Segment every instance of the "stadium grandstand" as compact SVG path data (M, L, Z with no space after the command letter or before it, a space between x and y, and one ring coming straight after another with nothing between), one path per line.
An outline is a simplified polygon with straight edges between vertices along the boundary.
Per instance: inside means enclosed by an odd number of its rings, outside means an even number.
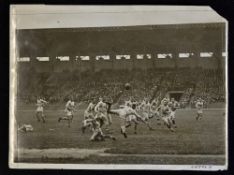
M41 96L54 103L63 102L72 96L75 101L86 103L92 99L98 99L99 97L110 98L116 95L122 88L125 83L130 83L132 88L127 93L123 95L122 100L126 99L130 95L137 99L141 99L146 97L151 98L156 87L159 88L159 95L165 95L176 98L185 107L189 104L193 105L193 101L198 97L202 97L207 103L220 102L225 101L225 65L226 61L225 22L218 17L210 8L204 7L197 10L193 8L189 9L184 9L182 17L176 10L171 10L169 16L167 11L162 9L159 13L155 13L149 10L144 17L151 16L146 25L140 11L134 15L140 20L132 20L128 13L121 13L116 9L117 12L105 18L114 22L106 26L99 24L94 25L92 21L102 18L105 12L96 14L97 15L84 20L88 21L84 26L82 22L75 26L71 25L65 29L64 24L60 26L64 19L60 21L55 21L58 26L54 28L48 25L42 28L37 28L35 21L30 27L19 27L16 32L17 41L19 44L17 61L18 65L18 100L28 103L35 103L37 97ZM210 17L206 17L202 17L203 13L210 13ZM120 23L125 20L129 22L126 24ZM82 13L77 15L82 18ZM199 14L196 19L194 14ZM170 18L173 15L176 20ZM188 15L185 15L185 10Z

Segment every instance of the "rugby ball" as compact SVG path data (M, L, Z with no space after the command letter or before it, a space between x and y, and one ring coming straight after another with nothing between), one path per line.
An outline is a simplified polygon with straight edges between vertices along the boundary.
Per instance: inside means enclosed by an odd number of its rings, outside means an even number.
M130 83L126 83L125 86L126 91L127 90L131 89L131 87Z

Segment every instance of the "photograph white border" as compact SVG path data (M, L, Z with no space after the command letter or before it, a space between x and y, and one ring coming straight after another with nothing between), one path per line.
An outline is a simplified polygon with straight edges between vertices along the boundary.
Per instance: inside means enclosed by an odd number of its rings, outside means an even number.
M16 92L17 88L16 84L17 76L17 62L15 58L17 58L16 47L16 42L15 31L16 27L14 22L16 16L11 14L15 13L14 12L14 8L18 5L11 5L10 8L10 68L9 66L10 79L9 90L10 88L9 103L9 163L8 161L9 168L18 169L70 169L99 170L182 170L207 171L228 170L228 101L229 103L228 96L228 54L228 22L225 18L225 25L226 31L225 36L226 36L225 40L226 46L225 50L226 50L225 80L226 88L226 105L225 120L226 148L225 153L226 164L224 165L165 165L161 165L139 164L61 164L39 163L15 163L14 160L15 147L14 149L16 133L15 124L15 112Z

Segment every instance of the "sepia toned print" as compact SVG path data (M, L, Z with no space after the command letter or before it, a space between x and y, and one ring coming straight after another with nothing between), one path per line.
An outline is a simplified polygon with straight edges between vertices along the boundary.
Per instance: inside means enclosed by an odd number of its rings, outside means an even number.
M13 168L118 169L139 169L208 170L222 170L227 168L227 58L226 21L209 7L181 6L57 6L31 5L13 5L11 9L11 39L10 134L10 142L9 165Z

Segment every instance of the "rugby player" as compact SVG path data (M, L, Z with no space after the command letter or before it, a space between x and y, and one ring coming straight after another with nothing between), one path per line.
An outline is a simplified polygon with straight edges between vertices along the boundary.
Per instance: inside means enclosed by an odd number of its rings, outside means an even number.
M110 115L107 112L107 108L108 108L107 104L103 101L103 98L99 98L99 102L97 104L94 109L95 113L95 118L99 118L100 120L101 128L103 124L104 126L105 124L106 130L110 130L108 128L111 124L112 120Z
M196 101L195 106L197 110L197 113L196 120L201 120L203 116L203 111L204 103L202 99L200 98Z
M158 125L161 125L160 121L160 117L158 105L158 101L155 100L155 99L151 102L150 107L150 114L149 118L151 118L155 117Z
M105 139L110 139L115 140L117 139L113 136L109 134L104 134L101 127L102 125L101 126L102 121L101 120L103 119L99 118L93 118L95 119L90 119L90 122L93 133L91 137L90 136L90 141L105 141Z
M116 115L120 118L121 122L120 126L121 130L121 135L122 133L124 137L127 138L126 128L129 126L129 118L127 118L131 115L133 115L137 118L135 119L141 121L144 123L148 126L151 131L152 129L146 121L142 119L140 115L137 113L135 109L136 107L137 106L133 105L133 108L132 108L128 106L122 106L121 108L117 109L111 109L111 103L106 102L106 103L108 106L108 108L107 113L111 114Z
M33 130L33 129L32 125L28 124L23 124L22 126L18 127L18 131L25 132L32 132Z
M37 105L36 112L36 117L38 122L40 122L42 120L43 123L45 123L45 119L44 108L45 105L49 103L48 102L40 98L38 99L37 100L36 107Z
M169 115L171 115L171 111L168 105L168 99L166 98L164 98L161 103L162 103L160 107L161 115L161 117L164 123L168 128L169 129L171 129L169 130L173 132L175 131L172 126L171 116Z
M171 98L171 100L168 104L169 107L171 111L170 114L170 118L174 127L177 128L175 120L175 115L176 111L179 107L179 105L177 101L173 98Z
M59 117L58 122L60 122L62 120L68 121L68 127L70 127L71 121L72 123L75 107L75 102L71 100L67 100L69 101L66 103L64 112L66 113L65 116L61 117Z
M92 125L91 121L94 119L95 115L95 110L94 112L95 104L92 102L94 101L91 101L88 106L84 113L84 119L82 123L82 133L84 133L86 128L89 127L90 129Z

